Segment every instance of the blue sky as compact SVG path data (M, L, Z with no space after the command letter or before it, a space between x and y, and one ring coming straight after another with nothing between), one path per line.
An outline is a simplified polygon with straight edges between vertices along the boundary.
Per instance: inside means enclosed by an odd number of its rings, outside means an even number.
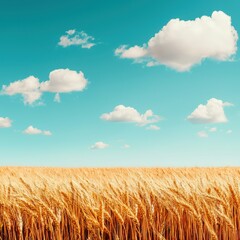
M45 2L20 1L15 1L1 3L0 14L1 39L0 50L1 61L0 68L1 97L0 119L0 165L37 166L58 166L71 167L94 166L99 167L130 166L239 166L240 110L240 81L239 43L236 38L240 31L240 2L236 0L230 1L162 1L55 1ZM165 30L159 38L153 38L165 25ZM60 103L53 100L58 91L60 95ZM150 115L146 119L144 113L151 109ZM65 36L65 40L60 44L60 36ZM194 20L206 16L206 20ZM203 110L197 108L202 103ZM149 68L148 63L156 65ZM149 46L151 37L153 46ZM115 112L120 104L120 110ZM172 19L172 26L168 24Z

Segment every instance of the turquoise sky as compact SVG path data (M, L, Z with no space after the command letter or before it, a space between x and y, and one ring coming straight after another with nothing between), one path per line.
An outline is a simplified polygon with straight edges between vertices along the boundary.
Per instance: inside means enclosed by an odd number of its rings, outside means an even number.
M239 42L235 39L237 49L231 52L230 47L232 28L240 35L240 4L239 0L225 1L214 0L190 1L183 0L155 1L144 0L100 1L93 0L83 1L13 1L2 1L0 8L0 26L1 30L0 49L0 81L2 93L0 97L0 117L11 120L11 126L0 128L0 165L81 167L86 166L106 167L123 166L232 166L239 165L240 150L239 146L240 132L240 81ZM69 69L78 73L82 71L89 84L81 91L60 92L61 103L54 101L55 91L49 87L38 100L30 104L23 101L23 94L8 94L2 87L31 76L37 77L41 83L49 80L49 73L57 69ZM173 19L194 20L203 16L208 16L210 20L210 29L200 24L200 30L191 24L172 37L179 52L172 47L173 41L169 41L162 51L158 45L150 55L147 45L148 41ZM123 118L108 120L101 118L102 114L112 112L118 104L133 108L141 114L150 109L155 114L160 116L161 120L153 123ZM211 111L206 122L201 116L198 124L188 118L201 103L205 106L210 99L222 100L221 114L227 119L213 118ZM68 34L69 38L78 34L78 38L84 37L82 31L95 39L87 39L95 46L85 46L79 43L66 46L59 45L60 37L67 36L67 30L75 30L74 35ZM231 18L231 26L214 31L215 25L211 25L211 16L214 11L221 11ZM196 63L187 55L180 54L183 48L179 48L181 41L188 46L187 52L203 57ZM170 65L169 60L178 62L193 61L189 69L181 70ZM147 55L138 58L127 50L136 45L142 51L148 51ZM23 132L30 126L38 130L35 135ZM158 66L149 67L145 65L153 60ZM149 130L150 125L158 126L161 130ZM120 54L114 53L124 45L127 45ZM222 57L222 50L226 47L226 56ZM50 131L52 136L44 135L44 131ZM102 149L99 149L97 142L102 142ZM124 57L124 51L132 56ZM163 50L167 52L163 57Z

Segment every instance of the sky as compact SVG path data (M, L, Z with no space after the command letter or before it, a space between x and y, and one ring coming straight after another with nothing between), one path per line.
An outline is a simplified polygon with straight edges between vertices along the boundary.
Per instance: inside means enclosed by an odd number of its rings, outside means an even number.
M0 51L0 166L109 167L179 167L198 166L239 166L240 112L240 56L238 52L240 27L240 2L236 0L229 1L208 0L196 1L160 0L84 1L45 1L1 1L0 12L0 26L1 30Z

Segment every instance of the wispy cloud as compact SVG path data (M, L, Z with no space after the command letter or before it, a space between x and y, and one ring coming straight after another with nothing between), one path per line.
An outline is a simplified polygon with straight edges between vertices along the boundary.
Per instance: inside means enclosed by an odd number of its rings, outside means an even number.
M80 47L85 48L89 49L96 45L96 43L94 43L94 37L90 36L86 33L83 31L78 32L74 29L70 30L68 30L65 35L61 36L59 41L58 44L59 45L63 47L67 47L75 45L78 46L82 46Z
M208 136L207 132L205 131L200 131L196 134L201 138L207 138Z
M145 129L150 130L156 131L161 130L159 129L161 128L156 125L151 125L149 126Z

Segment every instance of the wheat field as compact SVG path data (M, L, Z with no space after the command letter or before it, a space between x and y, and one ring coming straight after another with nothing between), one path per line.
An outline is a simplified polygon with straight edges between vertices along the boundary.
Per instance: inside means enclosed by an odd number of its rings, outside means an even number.
M0 171L0 240L20 240L31 239L46 240L61 239L66 240L89 239L148 239L187 240L202 239L209 240L214 239L231 240L240 239L240 168L131 168L97 169L91 168L75 169L53 168L24 168L2 167Z

